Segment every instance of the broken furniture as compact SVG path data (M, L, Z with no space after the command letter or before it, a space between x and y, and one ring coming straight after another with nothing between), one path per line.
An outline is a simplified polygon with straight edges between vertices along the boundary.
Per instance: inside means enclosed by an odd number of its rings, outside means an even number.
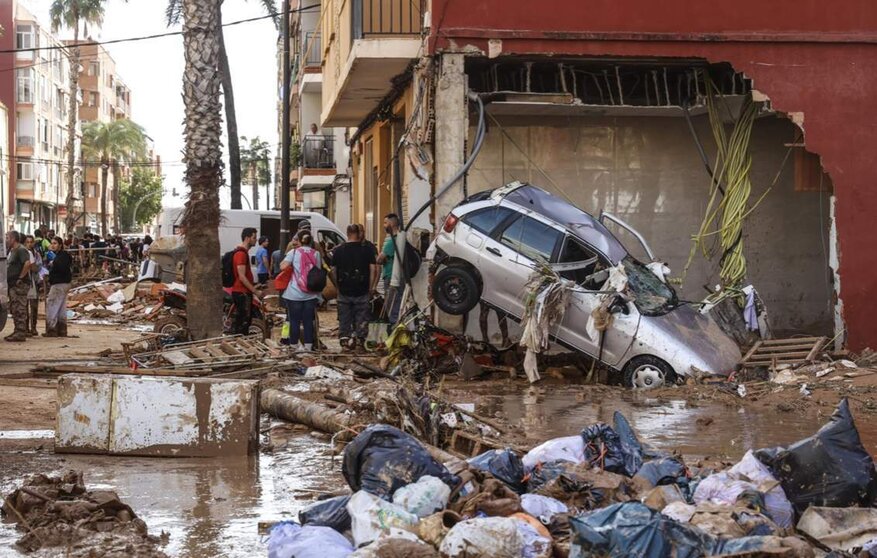
M799 338L777 339L757 341L741 361L742 368L769 367L775 370L780 364L797 365L812 362L819 354L828 341L827 337L803 337Z
M158 350L132 354L129 360L134 368L166 368L186 370L205 368L215 369L245 365L272 356L272 349L262 341L261 335L253 335L245 336L238 335L212 338L198 341L168 345Z

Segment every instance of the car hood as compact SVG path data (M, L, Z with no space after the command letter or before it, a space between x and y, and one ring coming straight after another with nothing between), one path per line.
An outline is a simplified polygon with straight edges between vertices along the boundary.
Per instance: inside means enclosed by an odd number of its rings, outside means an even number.
M716 322L708 315L701 314L690 305L685 304L668 313L660 316L643 316L643 322L647 322L659 337L665 340L668 360L677 372L683 375L690 375L692 365L702 371L717 374L727 374L734 370L742 358L741 351L735 342L723 332Z

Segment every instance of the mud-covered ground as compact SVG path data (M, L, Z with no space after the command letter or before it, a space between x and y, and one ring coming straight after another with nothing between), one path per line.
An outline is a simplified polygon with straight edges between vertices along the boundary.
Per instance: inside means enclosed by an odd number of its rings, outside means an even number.
M22 379L23 373L41 361L86 360L140 334L113 326L73 325L70 332L79 337L61 340L41 340L1 348L0 365L0 492L6 494L19 487L26 476L36 473L57 474L69 469L83 470L90 489L113 490L138 513L152 535L168 534L162 550L173 557L246 557L265 554L260 524L291 518L320 495L345 489L339 461L325 435L263 416L261 453L246 459L189 459L141 458L54 454L53 447L55 400L52 381ZM733 461L750 449L791 443L816 432L841 397L849 396L865 448L877 455L877 423L871 417L877 408L877 375L861 369L853 377L808 379L808 394L801 392L800 383L777 385L762 381L746 382L746 397L726 384L685 385L639 394L614 385L584 385L585 375L570 369L548 372L537 386L498 372L469 382L448 378L432 388L453 403L474 403L475 412L502 425L511 444L527 447L553 437L574 434L596 421L610 422L616 409L624 413L643 440L661 449L674 450L694 459L707 457ZM0 523L0 556L19 556L12 543L23 534L9 523ZM324 338L330 341L335 323L333 312L321 313Z

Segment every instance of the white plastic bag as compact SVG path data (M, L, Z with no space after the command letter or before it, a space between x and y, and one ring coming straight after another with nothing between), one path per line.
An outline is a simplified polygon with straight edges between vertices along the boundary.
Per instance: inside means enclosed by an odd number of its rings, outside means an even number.
M329 527L315 526L301 526L292 522L282 522L271 529L268 541L268 558L346 558L355 550L345 537Z
M738 495L746 490L756 490L765 494L765 504L766 512L779 527L787 528L792 526L794 514L792 506L780 485L765 466L749 450L741 461L727 471L722 472L711 475L699 483L693 496L695 503L709 502L715 504L725 504L732 505L736 502Z
M539 533L534 526L525 521L516 519L516 526L523 543L523 547L521 553L521 558L551 558L553 546L551 539L546 538Z
M500 517L486 517L466 520L456 524L447 534L441 544L439 550L443 557L448 558L520 558L524 549L524 542L518 530L518 520Z
M111 303L120 303L125 302L125 296L124 292L120 288L120 290L114 292L105 299Z
M561 513L568 513L568 506L559 500L546 496L534 494L523 494L521 497L521 505L523 510L530 515L538 519L544 524L549 524L555 515Z
M417 516L406 511L403 507L383 500L365 491L358 491L351 498L347 505L347 510L351 517L351 530L354 541L356 547L361 547L377 539L392 528L414 531L419 520Z
M416 482L398 489L393 495L393 502L419 518L423 518L445 508L450 496L451 490L446 484L436 477L427 475L422 477Z
M561 460L571 462L578 464L584 461L584 439L579 435L551 439L532 449L522 459L525 469L529 471L536 467L540 463L544 463Z

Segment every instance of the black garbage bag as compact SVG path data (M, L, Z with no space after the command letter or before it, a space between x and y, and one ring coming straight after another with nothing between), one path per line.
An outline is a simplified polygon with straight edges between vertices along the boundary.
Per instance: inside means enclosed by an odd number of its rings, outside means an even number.
M640 463L644 460L656 459L670 456L669 453L656 449L647 444L640 441L637 436L626 417L619 411L613 412L613 419L614 429L618 434L623 447L628 454L641 456Z
M646 480L653 486L672 484L678 484L681 478L687 486L687 480L686 467L679 459L672 457L666 457L647 462L641 466L635 477L641 478Z
M299 521L301 525L323 526L332 528L341 533L345 532L351 528L351 518L347 510L346 506L350 499L351 495L345 495L326 499L317 502L299 512Z
M513 490L519 494L525 493L527 487L524 478L526 474L520 456L510 449L490 450L468 460L470 466L489 473L506 484Z
M376 424L368 427L348 444L343 452L342 473L352 491L363 490L389 501L397 489L417 481L422 477L427 475L437 477L453 489L459 482L459 478L452 474L441 464L436 461L418 440L394 427L383 424Z
M626 502L595 510L569 520L571 537L570 558L590 558L596 556L615 558L634 556L641 558L698 558L715 555L729 555L738 553L777 550L778 537L751 536L734 539L722 539L714 537L692 525L679 523L639 502Z
M552 462L542 463L532 470L529 475L526 484L526 493L534 493L551 480L555 479L566 472L568 468L567 462L563 461L550 461Z
M628 439L623 444L621 438L613 428L603 423L596 423L584 429L581 433L585 445L584 450L584 456L591 465L611 472L625 475L629 477L635 475L642 463L642 456L640 448L636 445L631 446Z
M769 467L774 475L780 482L786 495L799 515L811 505L833 507L872 506L877 496L877 476L871 456L863 447L846 399L843 399L827 423L814 435L785 448L773 448L755 451L755 456Z

